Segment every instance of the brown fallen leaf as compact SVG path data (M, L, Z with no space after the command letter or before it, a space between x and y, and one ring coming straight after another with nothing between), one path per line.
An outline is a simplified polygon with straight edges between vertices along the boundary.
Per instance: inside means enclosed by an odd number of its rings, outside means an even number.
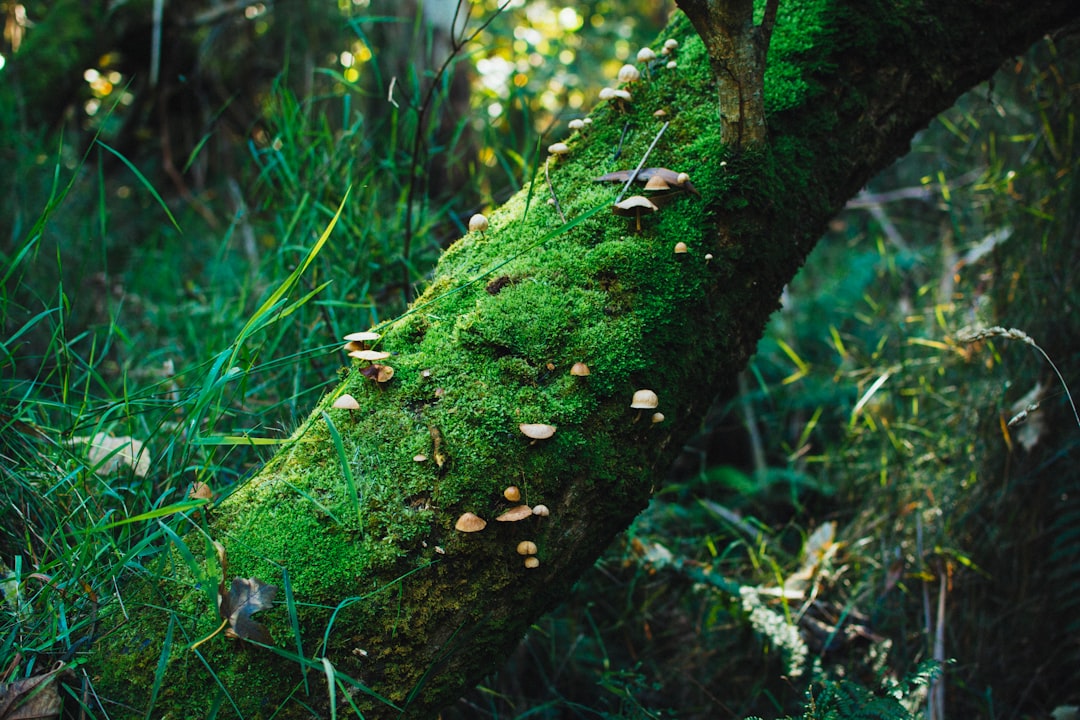
M225 636L255 641L265 644L272 644L272 638L263 625L251 619L251 615L258 611L271 608L278 586L267 584L255 578L246 578L234 577L229 592L225 592L224 579L219 584L218 606L220 616L229 624L225 629Z
M675 191L687 191L697 195L701 194L689 180L679 183L679 173L666 168L643 168L636 175L635 182L646 183L653 177L663 178ZM633 174L633 170L614 171L593 179L595 182L627 182ZM670 193L662 193L665 195Z
M6 683L0 683L0 720L47 720L61 717L62 703L59 683L53 681L61 676L72 674L69 668L63 666L48 673Z

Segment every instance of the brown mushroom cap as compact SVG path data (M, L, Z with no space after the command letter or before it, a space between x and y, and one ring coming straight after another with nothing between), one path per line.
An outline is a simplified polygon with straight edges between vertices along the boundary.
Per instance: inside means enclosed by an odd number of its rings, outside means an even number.
M537 557L533 556L527 556L524 561L524 567L530 569L534 569L538 567L540 563Z
M655 409L658 405L658 396L652 390L646 389L640 389L634 393L630 407L637 409Z
M522 541L517 546L517 554L528 556L534 555L537 553L538 549L537 545L532 541Z
M350 394L347 393L340 396L332 402L332 407L337 409L358 410L360 406L357 400Z
M548 439L554 435L557 429L556 426L536 423L522 423L518 425L520 430L526 437L536 440Z
M349 353L348 356L371 362L382 360L389 358L391 354L383 351L369 350L357 350Z
M661 423L665 420L665 416L662 412L657 412L652 415L651 420L653 424Z
M378 383L385 383L392 379L395 373L394 368L390 366L374 363L369 366L362 369L359 372L368 378Z
M684 242L680 241L675 244L674 249L674 254L684 254L688 252L688 245Z
M672 186L668 182L661 174L653 174L649 178L644 187L645 190L656 191L670 190Z
M519 488L515 486L509 486L502 492L505 499L512 502L520 501L521 495Z
M457 520L455 526L456 530L467 533L480 531L485 528L487 523L480 517L470 512L465 512Z
M532 516L533 514L533 509L526 505L518 505L506 511L497 517L495 521L502 522L516 522Z
M569 371L571 375L582 377L590 375L590 370L587 364L579 361L574 364Z

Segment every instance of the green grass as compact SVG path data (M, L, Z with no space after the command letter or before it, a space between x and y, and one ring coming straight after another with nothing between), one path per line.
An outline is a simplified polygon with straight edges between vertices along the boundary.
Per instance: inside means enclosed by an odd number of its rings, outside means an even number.
M719 404L650 509L579 585L563 607L537 624L507 666L447 712L446 717L598 717L833 716L877 712L882 677L917 677L928 661L957 658L943 675L959 715L1046 714L1075 683L1076 649L1025 645L1014 612L1032 620L1028 632L1075 629L1080 567L1074 473L1067 460L1078 443L1067 396L1038 356L985 336L981 345L963 344L961 330L1004 325L1032 336L1067 384L1076 385L1076 321L1060 310L1076 306L1076 107L1059 75L1076 70L1050 45L999 78L995 91L978 90L921 137L914 153L872 184L873 202L842 215L812 258L748 370L743 395ZM339 375L339 337L397 314L440 250L446 226L458 227L477 197L407 203L414 171L410 137L424 137L416 115L401 111L375 126L350 111L350 88L328 97L296 98L283 82L267 97L267 142L251 146L251 180L260 200L237 211L221 233L209 233L191 208L170 206L139 165L120 157L145 192L143 217L115 218L107 200L115 189L94 151L73 168L66 147L49 149L39 214L5 255L0 314L0 573L0 682L36 675L60 660L75 668L78 694L93 688L79 668L103 603L125 603L125 580L154 571L162 557L181 562L212 606L221 565L211 544L189 546L213 504L187 499L193 482L207 482L219 497L263 463ZM319 675L339 700L371 691L299 642L302 612L286 572L279 601L287 607L289 635L273 651L309 671L294 692L306 696ZM146 473L123 459L123 446L91 458L87 437L137 438L150 462ZM1040 381L1046 390L1025 426L1007 426L1014 407ZM911 686L888 708L896 717L917 716L927 697ZM530 140L497 156L508 177L529 166ZM111 273L115 240L143 233L129 266ZM172 621L159 656L201 639L178 635ZM835 543L811 548L814 530L835 522ZM213 713L229 714L234 699L211 688ZM105 282L86 278L87 257L103 260ZM895 189L914 189L916 201L886 201ZM801 595L778 591L802 571ZM160 659L148 697L162 693ZM404 257L400 240L408 227L414 240ZM936 613L944 577L946 617ZM1008 227L1009 241L983 241ZM328 636L339 608L326 608Z

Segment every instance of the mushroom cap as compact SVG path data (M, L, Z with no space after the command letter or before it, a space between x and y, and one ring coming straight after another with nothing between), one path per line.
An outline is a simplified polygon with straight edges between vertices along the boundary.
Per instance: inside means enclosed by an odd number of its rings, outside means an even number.
M631 196L613 205L612 213L621 216L633 217L642 213L649 213L657 211L660 208L648 198L640 195Z
M612 100L615 96L615 88L605 87L600 90L598 96L600 100Z
M369 366L360 370L361 374L378 383L384 383L393 378L395 371L391 366L374 363Z
M677 62L673 60L667 63L665 67L668 69L673 69L677 68Z
M455 525L455 529L461 532L477 532L484 529L487 523L483 519L471 512L464 512L458 519Z
M472 215L469 221L468 226L470 232L482 232L488 229L489 225L488 219L482 214L477 213L477 214Z
M389 352L370 350L357 350L349 353L349 356L352 357L372 362L389 358L391 356Z
M590 375L590 370L587 364L579 361L574 363L569 372L572 375L582 377Z
M343 339L349 342L369 342L377 340L382 336L378 333L369 331L365 331L361 332L356 332L346 335Z
M652 415L651 420L653 424L661 423L665 420L665 416L662 412L657 412Z
M539 561L537 557L531 555L526 557L524 561L524 567L530 569L534 569L539 567Z
M656 191L670 190L671 186L663 176L659 174L652 174L644 186L645 190Z
M517 502L521 498L521 494L519 488L515 486L509 486L503 491L503 495L506 500L513 502Z
M549 516L550 512L547 506L542 504L538 504L531 509L533 514L539 517L545 517Z
M617 76L620 83L626 83L634 82L640 79L640 72L634 65L628 64L624 64L620 69Z
M547 439L553 436L557 429L556 426L545 424L535 423L522 423L518 425L520 430L526 437L537 440Z
M637 54L636 58L638 62L648 62L656 59L656 53L650 48L646 47L640 49Z
M675 244L674 249L674 253L679 254L684 254L688 252L688 247L685 242L680 241Z
M584 120L580 119L574 119L569 121L568 127L573 130L580 130L584 129L585 125Z
M676 179L677 184L681 185L685 185L690 181L690 177L688 173L684 172L679 172Z
M414 461L418 463L426 462L428 458L423 454L418 454L413 457Z
M534 541L521 541L516 548L518 554L528 556L537 554L538 548Z
M343 347L343 350L347 353L359 350L365 349L365 344L361 342L349 340Z
M633 98L629 91L621 89L616 89L612 92L614 97L625 101L629 101Z
M520 505L509 509L497 517L495 521L502 522L516 522L527 518L533 516L533 509L526 505Z
M634 393L630 407L637 409L655 409L658 405L658 397L655 392L649 389L639 389Z
M566 143L558 142L553 144L548 147L548 153L556 155L564 155L569 153L570 148Z
M360 406L357 400L350 394L347 393L340 396L332 402L332 407L337 409L358 410Z
M663 49L669 52L673 51L678 48L679 44L678 40L672 38L666 40L663 45Z

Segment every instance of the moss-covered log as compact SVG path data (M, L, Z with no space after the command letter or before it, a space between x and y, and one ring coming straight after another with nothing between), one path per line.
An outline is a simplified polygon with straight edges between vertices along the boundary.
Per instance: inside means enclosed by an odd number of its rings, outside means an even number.
M493 215L487 232L468 234L445 254L430 286L407 314L379 328L395 377L377 386L355 365L269 465L205 516L193 515L186 540L164 554L164 579L133 581L124 592L126 623L118 606L107 608L89 670L97 695L140 714L185 718L208 714L291 717L327 714L327 671L349 676L336 690L338 704L354 703L368 717L429 716L500 664L533 621L560 601L577 577L647 502L656 480L716 394L728 387L747 361L779 296L834 213L868 178L905 152L913 135L1008 56L1080 16L1076 0L1040 2L846 2L780 2L764 76L763 96L768 131L747 134L754 141L726 147L717 99L715 67L686 17L676 17L664 37L680 42L673 56L654 62L630 88L632 101L596 107L591 124L571 140L569 155L550 161L550 189L543 176ZM253 577L280 587L275 606L254 616L268 628L277 651L218 636L191 651L186 646L217 628L216 587L221 572L212 540L228 550L228 576ZM659 211L636 220L609 211L621 185L595 182L600 174L634 168L656 141L645 165L687 172L698 192L669 196ZM508 523L495 518L514 504L502 495L508 485L520 487L525 504L548 506L550 514ZM656 391L663 419L630 407L632 394L643 387ZM519 432L521 422L556 425L553 438L533 441ZM481 532L458 532L454 522L467 511L489 521ZM536 543L539 567L527 569L515 548L524 539ZM333 409L332 402L346 391L359 400L360 410ZM592 370L584 377L568 373L579 360Z

